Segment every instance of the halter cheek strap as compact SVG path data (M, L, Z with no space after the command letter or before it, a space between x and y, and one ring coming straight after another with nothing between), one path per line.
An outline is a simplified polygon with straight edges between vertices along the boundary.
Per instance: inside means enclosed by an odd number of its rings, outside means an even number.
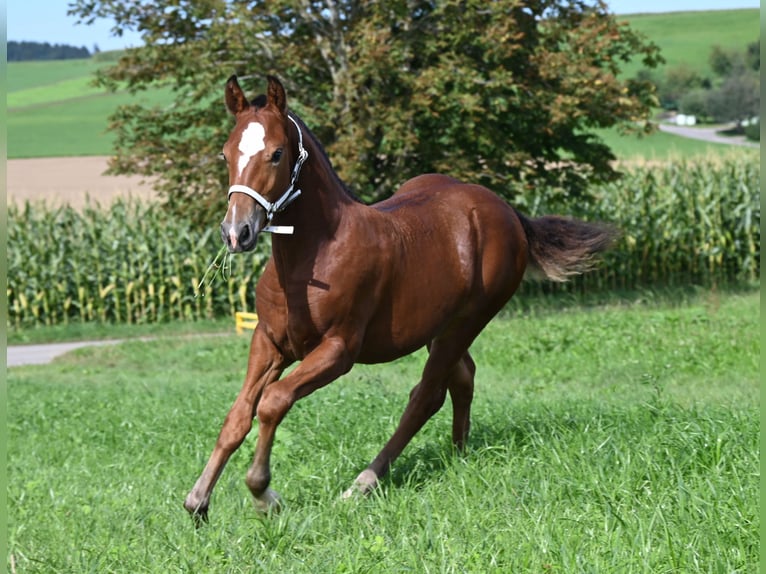
M238 184L230 186L228 193L229 200L233 193L243 193L253 199L263 207L266 211L266 216L267 226L262 231L280 234L293 234L294 230L294 226L276 226L268 225L276 214L282 211L301 194L301 189L295 189L295 185L299 176L302 165L308 159L308 151L303 147L302 138L302 132L299 125L292 116L288 116L295 126L298 133L298 157L294 166L289 186L279 199L274 202L271 202L258 192L246 185Z

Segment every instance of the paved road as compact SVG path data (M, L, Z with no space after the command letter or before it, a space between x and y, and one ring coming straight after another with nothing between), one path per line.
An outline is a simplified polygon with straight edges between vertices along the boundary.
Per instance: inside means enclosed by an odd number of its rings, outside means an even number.
M659 129L664 132L692 139L702 140L708 142L757 148L761 147L759 143L749 141L743 136L721 136L717 132L725 128L720 126L710 127L702 127L680 126L672 124L659 124Z
M125 339L96 340L47 344L19 345L8 346L6 355L8 368L17 366L47 364L55 358L77 349L85 347L114 345L129 341L152 341L158 338L150 336L142 336ZM184 338L232 336L232 332L215 332L185 335Z
M112 345L122 342L121 340L104 340L100 341L87 341L64 343L33 345L19 345L7 347L7 368L25 365L46 364L50 362L57 357L71 351L82 347Z

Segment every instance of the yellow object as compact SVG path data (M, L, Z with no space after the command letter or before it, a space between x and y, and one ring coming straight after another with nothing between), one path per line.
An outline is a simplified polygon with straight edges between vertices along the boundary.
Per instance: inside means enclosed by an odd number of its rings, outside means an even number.
M236 330L237 334L242 334L245 329L255 329L257 325L258 321L258 317L257 313L241 312L236 312L235 315L236 326Z

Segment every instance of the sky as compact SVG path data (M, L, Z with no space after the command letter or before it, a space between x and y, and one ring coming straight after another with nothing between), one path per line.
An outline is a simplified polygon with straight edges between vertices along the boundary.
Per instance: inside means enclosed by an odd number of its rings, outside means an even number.
M137 33L128 33L118 38L111 34L112 21L98 20L93 25L78 25L76 18L67 15L68 0L17 0L6 2L6 38L10 41L25 41L48 42L52 44L66 44L78 47L84 46L92 52L95 46L104 51L119 49L143 44L140 37ZM760 8L760 0L607 0L612 12L619 14L625 14L655 12L696 11L740 8Z

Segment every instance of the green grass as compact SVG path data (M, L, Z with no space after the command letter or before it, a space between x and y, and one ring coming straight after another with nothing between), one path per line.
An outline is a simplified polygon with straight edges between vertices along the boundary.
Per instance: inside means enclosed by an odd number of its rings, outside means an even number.
M88 78L92 76L102 64L92 58L85 59L42 61L7 62L7 98L16 97L24 91L47 86L55 86L60 83L75 79ZM55 93L51 92L49 100L56 100ZM8 103L8 107L15 107Z
M666 63L657 70L661 73L663 69L684 65L706 77L712 76L709 60L710 53L714 45L743 52L747 45L760 37L760 9L733 9L727 10L649 14L636 14L617 17L628 21L632 29L642 33L660 47ZM632 77L643 67L640 62L632 62L624 67L623 73L628 77Z
M109 93L92 85L92 76L104 63L89 59L46 62L16 62L8 64L7 125L8 158L19 158L92 155L110 155L113 151L114 135L107 132L108 116L120 105L140 102L146 105L168 106L172 99L168 89L151 90L136 96L123 92Z
M620 134L616 129L600 129L593 132L607 144L619 160L632 160L641 159L650 161L655 160L666 161L670 158L685 159L720 156L735 153L752 153L755 157L760 152L756 149L749 149L724 144L712 143L678 136L659 131L647 136L629 135Z
M161 323L128 324L124 323L82 322L75 321L65 324L23 329L9 329L7 336L7 345L41 344L74 341L129 339L135 339L145 337L186 336L218 333L233 332L235 324L233 318L187 321L177 321Z
M264 520L253 512L243 478L252 455L253 435L232 458L213 495L210 524L196 531L180 505L208 456L224 415L240 386L248 345L247 337L173 338L80 350L48 365L8 370L8 489L10 550L17 572L621 572L757 572L759 551L759 296L708 294L682 304L637 305L544 313L493 322L473 347L478 369L472 436L466 456L453 456L449 444L450 410L447 406L417 435L374 496L344 504L337 498L391 434L423 364L422 352L388 365L358 366L347 377L299 402L280 426L272 459L273 485L287 502L283 513Z

